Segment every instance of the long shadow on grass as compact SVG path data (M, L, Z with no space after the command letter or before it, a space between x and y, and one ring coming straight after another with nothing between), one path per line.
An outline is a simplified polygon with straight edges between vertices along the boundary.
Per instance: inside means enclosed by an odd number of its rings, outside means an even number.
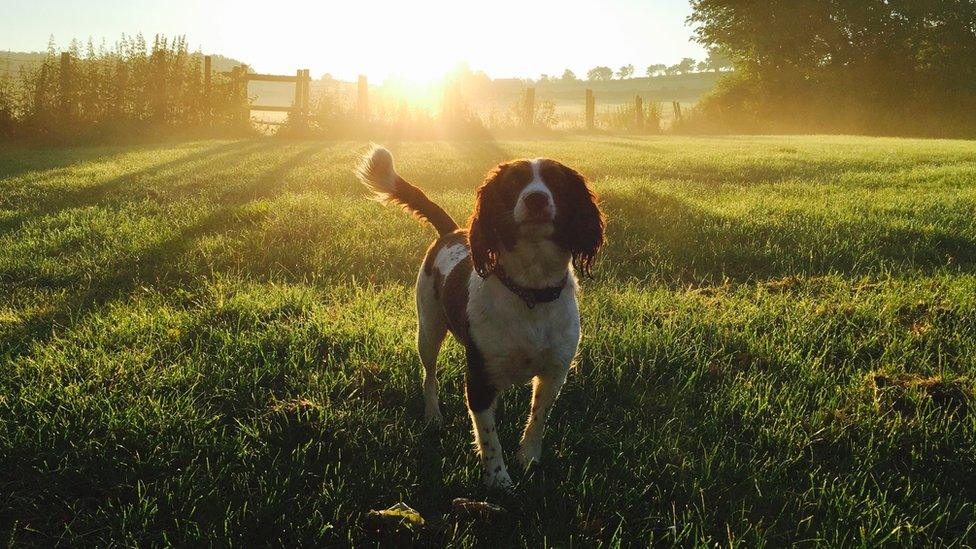
M139 483L165 483L176 472L156 462L133 462L132 453L153 453L154 449L141 447L139 439L93 452L87 445L77 443L71 431L64 431L45 447L21 447L5 457L4 467L0 468L0 484L6 496L0 499L3 503L25 502L23 506L0 509L0 529L28 521L32 526L32 539L50 542L53 538L43 537L69 531L74 523L62 517L80 517L81 524L92 518L98 508L106 503L124 505L136 501L131 487ZM288 155L252 181L243 184L230 182L222 195L213 201L220 206L201 219L139 254L135 259L121 260L100 271L105 274L60 304L57 310L35 319L18 334L0 341L0 356L9 359L30 351L30 344L43 344L59 330L65 330L83 322L113 300L125 299L137 288L149 285L159 287L170 285L182 289L192 288L203 281L205 265L190 265L199 269L183 269L179 260L203 237L234 229L245 222L238 213L252 202L279 194L287 183L287 174L323 151L318 147L308 146ZM283 437L299 438L302 424L285 426ZM63 461L68 464L53 471L38 462L49 458ZM302 469L296 468L282 472L289 478ZM98 535L86 530L76 536Z
M163 172L185 173L191 170L201 168L218 159L221 155L232 154L243 155L262 146L259 141L234 141L193 152L168 161L162 162L109 179L96 184L66 190L62 188L46 190L21 201L8 204L7 209L25 208L16 215L0 221L0 234L15 231L31 220L46 216L55 215L64 210L102 204L110 196L125 189L134 189L140 187L142 179L152 177Z
M282 145L266 141L252 143L236 149L218 153L180 165L178 169L171 167L167 170L167 178L159 189L153 188L150 182L132 182L132 186L112 199L106 197L101 185L94 192L101 200L85 195L83 202L68 206L62 211L89 206L124 208L127 204L147 198L162 205L190 197L195 198L203 210L208 209L210 203L220 203L239 183L236 177L222 185L214 185L212 179L199 177L193 178L187 183L176 185L174 179L198 171L211 175L226 167L231 168L247 162L259 154L282 149ZM48 273L35 269L33 265L25 266L0 269L0 282L9 288L42 286L48 289L73 288L88 280L89 272ZM120 181L128 181L128 176L121 176L106 183L115 186ZM201 195L201 190L216 190L217 196L207 197ZM45 252L59 255L71 251L62 249ZM117 254L121 255L134 250L118 249ZM25 223L43 214L23 219ZM10 238L16 238L17 234L12 234ZM159 220L164 225L166 220Z
M141 286L172 284L181 288L188 288L200 283L205 273L181 270L179 259L203 237L232 229L244 221L237 214L247 203L280 193L290 171L308 161L320 148L309 146L289 156L249 183L230 187L216 203L221 205L197 222L180 230L170 238L147 249L134 258L118 261L102 270L102 275L58 304L57 308L31 319L18 330L0 339L0 357L7 361L31 351L32 345L42 345L58 332L83 322L111 301L124 298ZM113 492L138 481L146 481L145 471L132 470L129 451L139 451L136 447L112 447L122 455L89 455L71 440L71 433L66 432L54 447L20 449L4 459L4 467L0 468L0 485L5 493L3 503L14 503L24 494L31 494L27 501L31 507L0 509L0 527L10 527L18 521L29 521L37 538L50 542L54 538L43 538L45 534L67 531L71 524L64 521L63 516L86 516L111 496L125 502L129 491ZM70 465L51 471L35 461L51 456L61 459L71 455Z
M30 172L41 173L65 168L79 163L100 161L105 159L148 149L150 147L111 146L91 147L86 146L78 147L68 147L42 148L4 144L0 148L0 180L17 177Z
M604 204L609 218L608 231L610 243L600 260L602 276L624 281L653 279L676 285L714 284L725 281L744 282L791 276L812 276L835 274L858 276L904 271L927 273L948 270L971 272L976 270L976 242L965 236L938 230L927 232L865 220L839 220L797 212L768 219L723 216L710 212L669 195L648 190L639 197L611 192L604 195ZM926 220L918 219L921 226Z
M178 231L171 237L143 250L134 257L118 261L99 271L101 275L88 282L75 279L46 281L45 286L49 288L63 288L72 292L58 306L28 320L18 329L9 333L0 340L0 356L11 358L27 351L31 344L48 340L56 331L66 329L109 301L125 296L140 286L169 283L184 286L192 285L202 273L181 270L178 258L193 247L199 239L207 235L228 231L248 221L237 214L240 208L249 202L274 195L281 190L290 171L306 162L314 155L322 151L319 147L310 145L291 155L249 183L229 187L222 196L213 201L220 206L199 221ZM23 281L24 284L37 284L37 276Z

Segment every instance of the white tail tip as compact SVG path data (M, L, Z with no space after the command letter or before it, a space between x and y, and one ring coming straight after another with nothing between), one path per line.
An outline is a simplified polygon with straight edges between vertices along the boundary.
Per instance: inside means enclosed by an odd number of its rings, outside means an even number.
M376 145L372 145L371 149L363 156L356 172L358 177L362 183L381 199L385 199L394 191L397 177L392 154L384 147Z

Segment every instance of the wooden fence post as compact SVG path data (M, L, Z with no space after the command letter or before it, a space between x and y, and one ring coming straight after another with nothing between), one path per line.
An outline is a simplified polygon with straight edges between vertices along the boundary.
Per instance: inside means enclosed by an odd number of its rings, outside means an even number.
M204 92L207 98L209 98L211 93L212 87L212 56L208 55L204 57Z
M236 88L238 80L240 77L240 67L236 66L231 69L231 74L230 76L231 80L231 84L233 87L235 97L237 93L237 88Z
M594 130L595 108L595 98L592 89L586 89L585 106L585 110L586 130Z
M232 76L233 84L236 88L236 92L242 102L240 115L242 122L250 122L250 107L247 95L247 86L248 82L247 75L247 67L243 64L239 66L235 66L232 70Z
M250 124L251 118L251 114L250 103L248 95L248 90L249 78L248 80L249 68L247 64L241 64L241 72L240 91L244 104L244 121Z
M204 59L204 113L207 123L212 122L213 112L212 89L212 57L208 54Z
M73 96L71 72L71 56L69 52L62 52L60 58L60 87L62 106L61 104L63 118L67 120L72 119L74 114L73 103Z
M303 112L303 116L307 117L310 112L310 85L311 81L309 69L304 69L303 86L303 104L302 108Z
M360 119L364 120L368 119L368 88L367 77L364 75L359 75L358 79L357 102L357 113Z
M524 127L531 128L534 124L535 102L535 87L531 87L524 90L522 122Z
M642 99L640 95L635 95L635 125L638 131L642 130L644 125L644 119L643 104Z
M290 118L289 122L298 123L302 117L302 113L304 105L304 70L299 69L296 70L295 93L292 111L290 113Z

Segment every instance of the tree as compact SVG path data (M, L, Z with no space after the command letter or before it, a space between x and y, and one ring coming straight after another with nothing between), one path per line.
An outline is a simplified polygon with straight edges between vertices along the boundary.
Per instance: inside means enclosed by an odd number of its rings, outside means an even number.
M611 68L604 66L597 66L587 72L587 79L591 81L608 81L612 79L614 72Z
M658 76L664 73L664 72L668 65L662 64L652 64L647 67L646 72L647 76L650 77Z
M870 0L838 2L834 0L771 0L747 3L740 0L692 0L689 23L695 27L696 41L717 52L710 64L715 71L735 65L736 75L726 79L717 91L726 103L716 103L715 112L733 113L745 109L754 128L759 120L807 120L834 127L815 127L819 132L835 129L893 133L893 128L913 128L912 133L944 134L946 128L971 128L964 133L976 134L976 4L971 0ZM897 115L915 111L919 103L927 106L916 118Z
M682 74L686 74L694 71L697 63L694 59L689 57L685 57L675 66L678 73Z
M767 74L783 70L794 70L805 78L814 77L814 73L834 72L843 68L884 73L882 69L894 69L893 81L914 73L922 83L937 75L959 83L968 78L970 86L976 86L976 6L968 0L943 0L833 2L829 0L770 0L766 2L738 2L734 0L693 0L690 22L696 26L696 40L708 47L722 50L744 66Z
M706 60L699 64L700 68L703 64L704 68L699 70L710 70L714 72L718 72L732 69L732 63L731 59L724 51L719 48L710 48L708 52L708 56Z
M577 81L578 80L574 72L570 69L566 69L562 75L561 79L565 82Z
M552 79L548 74L542 73L544 74L541 74L538 80L539 83L545 83L551 81Z
M626 79L631 77L635 73L635 68L633 64L629 64L620 67L617 73L618 78L622 79Z

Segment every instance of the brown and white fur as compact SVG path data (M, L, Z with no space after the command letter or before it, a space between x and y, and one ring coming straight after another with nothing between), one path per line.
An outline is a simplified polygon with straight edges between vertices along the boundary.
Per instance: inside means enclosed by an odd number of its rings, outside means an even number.
M477 202L467 230L462 230L446 212L396 173L390 152L375 146L363 159L357 175L379 200L401 205L436 228L440 237L430 246L417 279L416 296L418 319L417 342L424 373L425 416L429 422L441 422L435 364L443 340L449 330L465 348L467 360L465 393L478 453L484 468L486 485L507 488L511 486L496 428L494 413L497 395L513 385L533 382L532 406L516 458L525 468L540 458L545 423L569 371L580 340L580 319L576 296L577 287L576 270L588 274L603 240L604 218L585 179L576 171L550 159L518 160L498 165L488 174L477 194ZM518 289L555 291L559 296L544 302L527 302L510 288L514 284ZM499 279L507 273L508 286Z

